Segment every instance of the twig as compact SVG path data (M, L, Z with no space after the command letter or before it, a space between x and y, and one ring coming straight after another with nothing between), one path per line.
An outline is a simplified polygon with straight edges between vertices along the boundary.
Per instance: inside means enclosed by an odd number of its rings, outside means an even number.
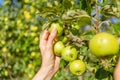
M82 40L78 37L74 35L70 32L70 33L67 37L74 42L72 43L75 44L77 46L81 46L85 43L83 43L83 40Z

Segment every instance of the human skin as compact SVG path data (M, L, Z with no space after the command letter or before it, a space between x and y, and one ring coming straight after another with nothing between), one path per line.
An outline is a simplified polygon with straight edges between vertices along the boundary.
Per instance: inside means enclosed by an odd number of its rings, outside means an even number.
M120 80L120 56L118 60L118 61L114 70L114 80ZM120 46L120 37L118 37L118 42Z
M41 38L40 41L39 47L41 52L42 60L42 64L40 69L37 73L32 80L51 80L52 78L58 70L59 69L60 61L60 57L54 55L53 50L53 43L57 33L57 29L55 28L54 28L51 33L46 29L43 33Z
M120 80L120 58L119 58L114 71L114 80Z

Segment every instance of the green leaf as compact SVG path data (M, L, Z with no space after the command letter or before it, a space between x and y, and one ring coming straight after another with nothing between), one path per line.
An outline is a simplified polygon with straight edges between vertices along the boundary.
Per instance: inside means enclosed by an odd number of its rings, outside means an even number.
M113 28L115 33L118 35L120 34L120 26L118 25L113 25L112 28Z
M63 68L67 65L67 62L65 60L61 59L60 62L60 67Z
M79 25L83 26L89 24L91 24L91 18L85 11L76 9L77 10L69 10L62 15L62 19L65 20L73 20L77 22L78 24L79 22Z
M99 69L98 69L95 75L95 77L99 80L101 80L107 78L109 76L109 72L108 72L102 68L101 68Z

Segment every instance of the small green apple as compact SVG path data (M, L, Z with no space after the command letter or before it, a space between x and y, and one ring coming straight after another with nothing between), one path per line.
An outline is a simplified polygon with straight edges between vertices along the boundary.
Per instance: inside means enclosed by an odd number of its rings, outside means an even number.
M62 41L57 41L54 45L54 54L58 56L61 56L61 53L65 46L64 45Z
M57 29L57 37L62 35L63 31L63 27L58 23L52 23L49 29L50 33L52 31L55 26Z
M72 46L68 46L66 47L62 50L62 51L61 55L64 60L67 61L72 61L76 59L77 57L77 53L78 55L76 48Z
M69 68L69 69L71 72L72 73L75 75L79 76L83 74L85 72L86 68L86 66L84 62L80 60L75 60L71 62L70 61Z

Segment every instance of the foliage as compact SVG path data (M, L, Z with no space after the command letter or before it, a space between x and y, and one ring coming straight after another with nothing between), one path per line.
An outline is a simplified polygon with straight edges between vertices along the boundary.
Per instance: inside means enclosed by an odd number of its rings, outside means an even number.
M32 78L40 67L41 63L41 60L39 48L39 36L45 28L49 27L52 22L58 22L62 24L64 29L64 34L65 36L66 34L69 39L69 44L72 44L76 46L79 54L78 59L82 60L86 63L87 69L85 73L81 76L76 76L71 73L68 68L68 62L67 62L62 59L61 60L60 69L56 75L54 76L53 80L76 80L80 79L87 80L113 80L113 71L119 54L109 58L99 59L91 54L88 47L88 43L92 36L99 32L104 31L112 34L117 37L120 35L120 26L119 28L120 22L119 18L120 16L120 1L118 0L2 0L4 1L0 6L0 60L0 80L28 80L32 79ZM79 24L79 28L74 28L73 26L77 24L78 26Z
M39 1L34 2L36 3L27 3L23 1L7 0L6 0L0 8L0 35L0 57L0 80L15 80L13 79L22 80L28 80L32 78L37 71L41 63L41 61L39 49L38 45L39 43L39 36L41 25L40 16L36 14L36 10L38 10L35 8L39 2ZM28 0L24 0L26 1Z

